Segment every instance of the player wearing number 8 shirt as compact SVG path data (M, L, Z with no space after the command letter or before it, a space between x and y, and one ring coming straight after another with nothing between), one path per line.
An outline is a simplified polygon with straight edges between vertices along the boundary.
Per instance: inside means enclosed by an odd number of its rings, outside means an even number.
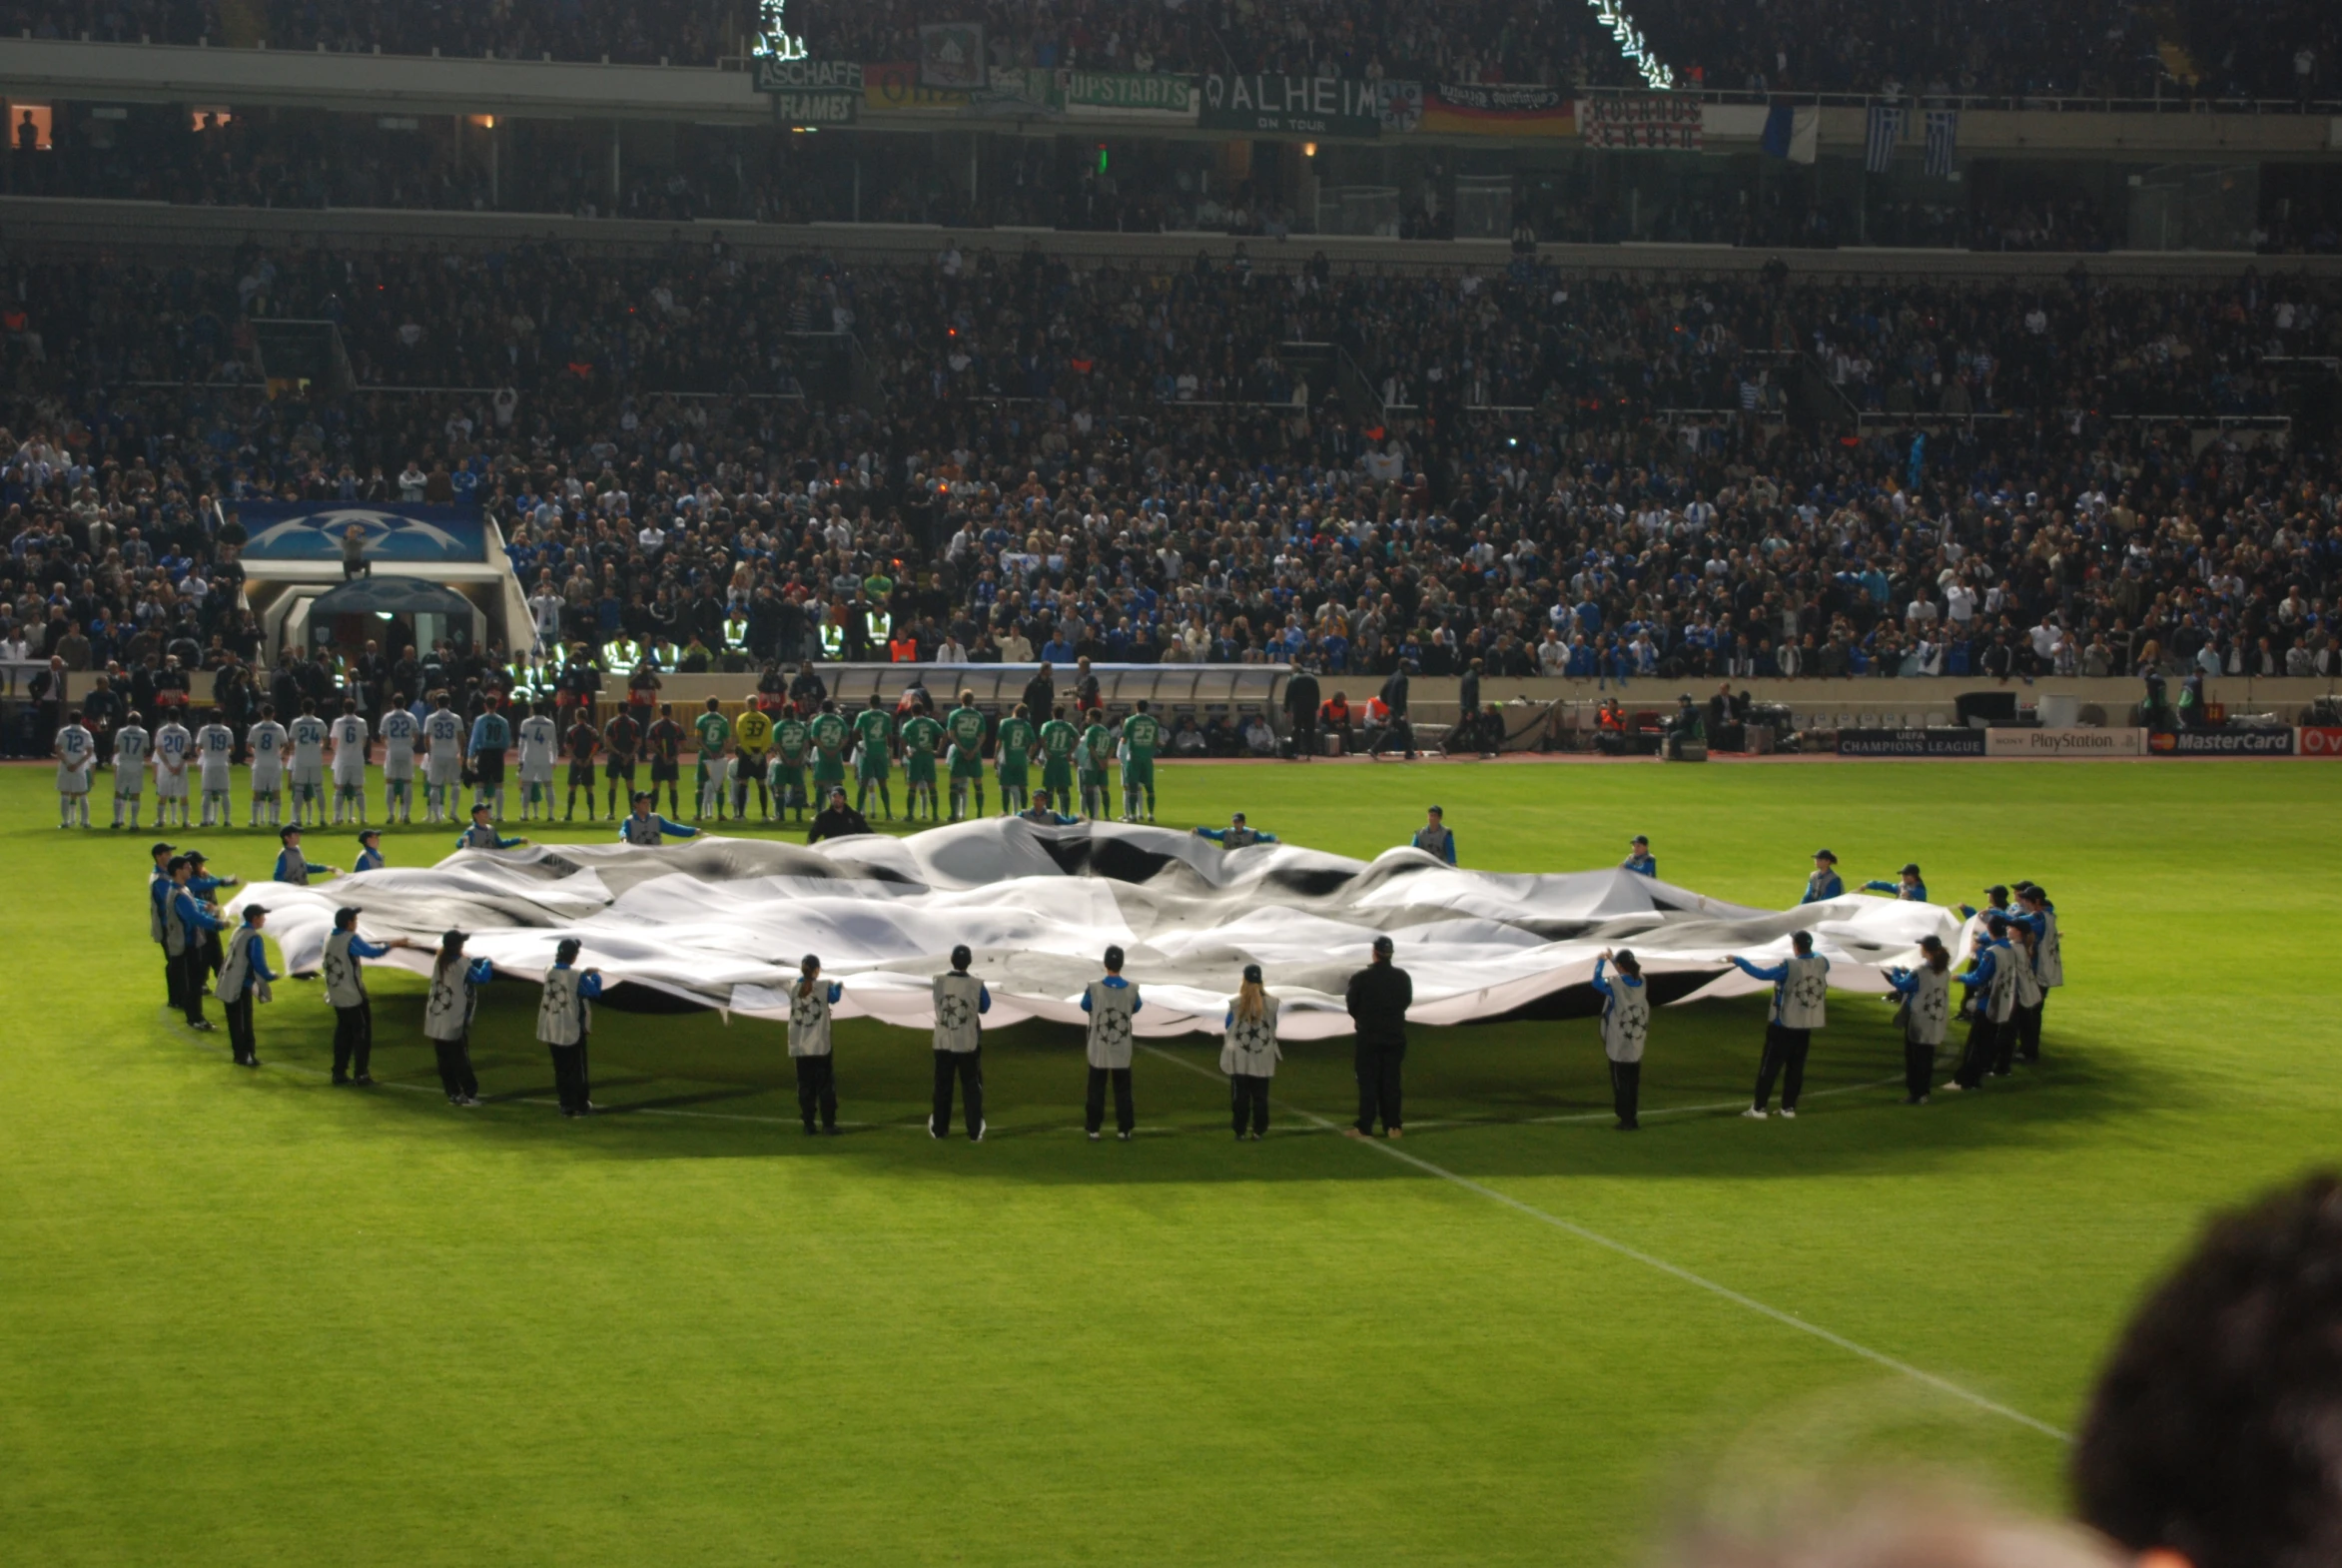
M974 798L974 816L981 818L985 811L983 780L982 747L987 726L983 713L975 707L973 689L963 689L959 695L959 704L945 719L945 730L949 740L950 808L951 821L967 818L970 793Z
M286 761L289 738L287 728L276 720L274 704L263 703L260 719L248 732L247 744L251 754L250 787L251 791L250 826L260 826L264 801L267 807L268 825L281 828Z
M997 732L995 762L1001 790L1004 815L1013 815L1023 810L1028 802L1031 754L1036 740L1036 732L1025 704L1019 703L1009 718L1002 722Z

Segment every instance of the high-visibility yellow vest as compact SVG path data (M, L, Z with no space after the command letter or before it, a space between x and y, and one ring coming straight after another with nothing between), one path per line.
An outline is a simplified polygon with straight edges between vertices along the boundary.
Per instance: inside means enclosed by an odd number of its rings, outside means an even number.
M841 657L844 643L843 627L835 622L824 621L820 630L820 637L823 653L826 658L835 660Z
M745 648L748 626L744 617L733 617L726 621L723 628L723 640L727 649L738 651Z

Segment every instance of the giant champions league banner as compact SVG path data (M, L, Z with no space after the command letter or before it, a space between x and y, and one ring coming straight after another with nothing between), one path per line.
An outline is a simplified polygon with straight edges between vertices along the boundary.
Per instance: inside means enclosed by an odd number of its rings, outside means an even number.
M343 542L352 526L362 530L368 560L408 563L480 562L486 559L485 531L477 505L428 505L416 503L246 502L229 507L249 535L240 555L247 561L342 561Z
M1289 1039L1349 1034L1343 991L1379 934L1390 934L1414 985L1413 1021L1436 1025L1493 1019L1588 982L1603 949L1632 946L1648 975L1686 977L1666 990L1722 998L1766 988L1725 962L1728 954L1786 957L1795 930L1810 930L1839 990L1886 995L1886 967L1917 964L1923 936L1957 944L1960 917L1935 905L1853 896L1778 912L1733 905L1617 868L1552 876L1457 870L1414 848L1391 849L1369 864L1284 844L1224 851L1188 832L1114 823L1040 826L1010 817L936 828L908 839L858 835L814 845L708 837L657 849L603 843L460 852L431 868L370 870L315 888L261 884L238 897L264 901L293 972L315 971L337 906L357 906L368 937L407 936L425 949L394 962L425 969L439 932L457 926L502 976L539 979L567 935L610 980L703 1006L779 1021L789 1013L785 990L808 953L845 989L838 1013L922 1030L932 1026L930 983L956 943L970 944L996 1004L985 1022L996 1028L1036 1017L1072 1025L1107 944L1121 944L1147 1004L1135 1023L1144 1036L1217 1031L1244 964L1262 965Z

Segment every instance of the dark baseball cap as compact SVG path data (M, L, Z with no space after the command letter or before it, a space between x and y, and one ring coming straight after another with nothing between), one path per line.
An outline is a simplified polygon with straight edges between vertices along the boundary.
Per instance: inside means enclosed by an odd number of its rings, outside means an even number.
M1828 861L1835 864L1839 859L1831 849L1824 848L1816 850L1812 858L1819 861Z
M248 924L254 917L265 916L271 912L266 906L252 904L245 906L242 912Z
M206 863L208 858L202 851L192 849L184 853L183 858L192 865Z
M150 856L172 853L176 853L176 846L169 843L157 842L150 847Z

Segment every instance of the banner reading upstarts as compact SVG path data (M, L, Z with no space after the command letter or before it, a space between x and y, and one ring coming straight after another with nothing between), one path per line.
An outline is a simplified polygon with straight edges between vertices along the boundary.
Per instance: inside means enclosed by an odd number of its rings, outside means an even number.
M1087 72L1069 69L1056 72L1056 86L1068 119L1076 121L1194 125L1196 118L1197 96L1190 78L1171 75Z

